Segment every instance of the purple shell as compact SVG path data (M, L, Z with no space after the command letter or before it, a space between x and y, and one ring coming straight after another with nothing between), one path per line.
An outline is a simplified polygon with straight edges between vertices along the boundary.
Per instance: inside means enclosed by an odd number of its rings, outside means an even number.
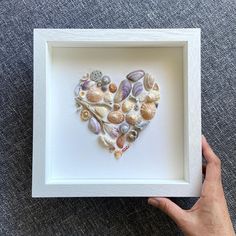
M105 131L108 133L111 138L113 138L113 139L118 137L119 135L119 129L114 126L109 125L105 124L104 127Z
M120 84L119 88L114 98L114 102L117 103L121 102L123 100L127 97L128 97L131 91L132 87L132 86L131 82L125 79L126 80L123 80Z
M132 81L132 82L136 82L137 81L143 77L144 77L145 73L143 70L136 70L134 71L129 73L126 77L128 79Z
M132 95L136 97L141 94L143 90L143 86L141 82L138 82L134 84L132 91Z
M98 134L99 134L101 130L101 126L99 122L93 117L91 117L88 123L88 127L93 133Z

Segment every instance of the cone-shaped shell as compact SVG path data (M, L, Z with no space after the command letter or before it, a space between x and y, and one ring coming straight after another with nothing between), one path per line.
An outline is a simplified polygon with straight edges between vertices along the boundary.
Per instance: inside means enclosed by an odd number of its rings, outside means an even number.
M129 73L126 77L128 79L133 82L135 82L141 79L145 74L146 73L142 70L136 70L134 71Z
M87 92L87 96L86 96L88 101L93 102L98 102L102 100L103 96L103 92L98 88L92 88Z
M109 113L107 118L108 120L109 121L114 124L119 124L123 122L124 120L124 114L120 111L113 111Z
M118 137L116 143L119 148L123 148L123 147L125 143L126 139L125 135L122 135Z
M136 82L133 87L132 91L132 95L135 97L139 96L142 92L143 90L143 86L141 82Z
M121 102L122 101L126 98L127 98L131 91L132 87L131 82L125 79L126 80L123 80L120 84L119 88L114 98L114 102L117 103Z
M144 77L143 83L146 90L149 91L153 88L155 81L155 80L152 75L151 75L147 73L146 73Z
M156 108L155 103L151 102L152 103L143 103L140 110L141 115L144 120L150 120L155 116Z
M95 134L99 134L101 130L101 126L99 122L93 117L92 116L89 120L88 124L88 128Z

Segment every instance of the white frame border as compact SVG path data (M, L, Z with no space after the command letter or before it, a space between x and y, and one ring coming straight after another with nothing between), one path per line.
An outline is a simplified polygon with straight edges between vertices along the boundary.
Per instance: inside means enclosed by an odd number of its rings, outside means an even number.
M89 196L93 197L100 196L179 196L185 197L190 196L199 196L200 194L202 180L201 167L202 163L201 140L201 106L200 57L200 29L34 29L34 74L33 141L33 163L32 186L32 197L80 197ZM73 47L82 47L86 46L93 47L130 46L128 47L141 46L155 46L162 47L183 46L184 54L184 142L185 180L178 180L168 181L149 179L151 180L89 180L85 179L67 182L46 182L46 167L46 100L47 78L49 75L48 65L50 61L50 49L54 46L68 46Z

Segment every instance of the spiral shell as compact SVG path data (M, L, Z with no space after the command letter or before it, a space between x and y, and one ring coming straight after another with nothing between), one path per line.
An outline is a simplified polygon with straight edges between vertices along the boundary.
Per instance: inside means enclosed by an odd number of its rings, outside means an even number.
M145 72L142 70L136 70L134 71L129 73L126 77L128 79L133 82L135 82L139 80L144 76Z
M154 117L156 112L156 108L155 103L151 102L152 103L148 103L144 102L141 107L140 111L141 115L144 120L150 120Z
M136 97L140 95L141 94L143 90L143 86L141 82L136 82L133 87L132 91L132 95Z
M90 130L91 131L95 134L99 134L101 130L101 126L99 122L93 117L92 116L89 120L88 125L88 127Z
M130 100L125 100L122 105L122 111L125 113L129 112L132 108L133 110L134 104L134 102Z
M103 96L103 92L98 88L92 88L87 92L87 96L86 96L88 101L93 102L98 102L102 100Z
M127 135L127 141L132 142L134 142L138 137L138 132L135 130L131 130Z
M107 119L109 119L107 120L114 124L119 124L123 122L124 120L124 114L120 111L111 111L108 115Z
M146 73L144 77L143 83L146 90L149 91L153 88L155 81L155 80L152 75L151 75L147 73Z
M105 75L105 76L102 77L101 81L102 85L108 85L111 81L110 77Z
M119 148L123 148L124 144L125 144L126 138L124 134L120 136L119 136L116 141L116 143Z
M123 80L120 84L119 88L114 98L114 102L117 103L121 102L122 101L130 94L132 87L131 82L127 80Z
M107 124L104 124L104 130L108 133L110 137L114 139L118 137L119 136L119 132L118 128L115 127L115 126Z
M123 134L127 133L129 131L130 127L130 125L126 123L122 123L119 127L120 132Z
M137 123L138 119L138 115L136 113L132 112L130 114L129 112L126 116L126 122L131 125L135 125Z

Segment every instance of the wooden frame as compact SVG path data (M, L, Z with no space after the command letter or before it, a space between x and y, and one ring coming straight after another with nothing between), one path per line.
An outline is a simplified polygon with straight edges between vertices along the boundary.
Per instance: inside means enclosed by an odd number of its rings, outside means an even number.
M200 29L34 29L34 108L33 131L33 169L32 192L32 197L68 197L99 196L199 196L201 188L202 177L201 168L201 95L200 72ZM49 128L46 121L47 109L47 101L46 97L47 87L47 81L51 75L50 68L51 59L50 52L53 47L68 47L73 47L175 47L177 46L183 48L184 95L184 179L180 180L136 179L76 179L56 181L51 181L48 177L48 168L46 151L47 147L46 136Z

